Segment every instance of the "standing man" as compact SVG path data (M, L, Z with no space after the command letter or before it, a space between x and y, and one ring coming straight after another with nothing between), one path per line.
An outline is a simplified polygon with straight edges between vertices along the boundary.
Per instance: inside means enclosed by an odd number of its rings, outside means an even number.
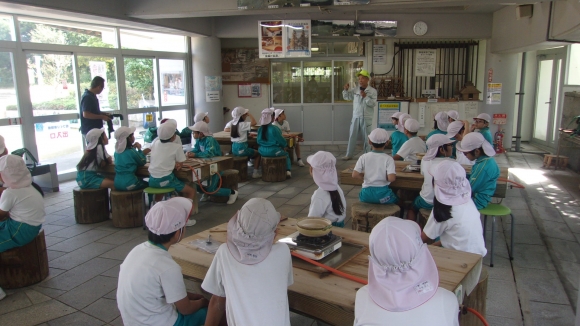
M99 129L103 128L103 120L108 121L112 119L108 114L100 112L100 107L98 99L96 95L100 94L103 90L105 85L105 80L99 76L95 76L91 82L90 89L85 89L85 91L81 98L81 125L80 130L84 137L91 129L95 128Z
M374 108L377 102L377 91L373 87L369 86L370 75L367 70L362 70L357 74L359 82L359 90L349 89L349 85L348 83L344 86L343 95L344 100L353 100L353 115L350 127L350 133L346 156L342 160L350 160L353 156L359 134L361 135L365 153L370 150L367 138L370 133L372 128L371 125L374 112Z

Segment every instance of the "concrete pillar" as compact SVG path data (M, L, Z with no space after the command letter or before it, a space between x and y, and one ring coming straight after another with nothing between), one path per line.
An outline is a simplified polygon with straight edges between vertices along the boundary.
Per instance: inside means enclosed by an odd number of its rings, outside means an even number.
M195 37L191 39L192 44L193 76L194 110L193 115L200 112L207 112L210 119L209 127L212 132L222 131L224 127L223 102L223 91L220 95L220 101L214 102L206 102L205 76L222 76L221 61L221 42L219 38L213 37Z

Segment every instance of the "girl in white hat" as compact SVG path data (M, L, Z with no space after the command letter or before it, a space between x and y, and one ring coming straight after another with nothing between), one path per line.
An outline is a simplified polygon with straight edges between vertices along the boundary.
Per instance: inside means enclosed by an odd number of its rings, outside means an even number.
M391 154L393 157L397 154L401 147L409 138L405 133L404 126L405 121L412 117L408 114L398 112L393 115L392 119L397 129L397 130L392 133L390 137L390 140L392 148Z
M271 124L277 127L284 133L288 133L291 132L289 123L286 119L285 115L284 110L280 109L275 109L275 120ZM294 137L294 148L296 153L297 161L296 161L298 166L303 167L304 165L303 161L301 160L300 147L299 143L305 140L299 137Z
M419 122L414 119L410 118L405 120L404 127L405 134L409 139L402 145L397 154L393 155L393 159L396 161L402 160L406 161L415 162L417 161L417 153L426 153L426 144L417 134L420 128Z
M112 163L112 159L104 147L108 144L108 139L103 129L94 128L89 131L86 136L87 146L84 154L77 166L77 175L76 179L77 183L81 189L91 189L108 188L114 190L114 181L99 174L98 169Z
M259 169L260 165L260 154L255 150L248 147L248 136L252 126L255 126L257 123L253 116L249 112L249 110L242 107L237 107L232 110L233 120L228 123L230 125L229 129L232 143L232 155L240 157L254 158L254 170L252 176L254 178L260 178L262 175ZM249 122L245 121L248 116L252 120Z
M336 168L336 159L330 152L320 151L308 157L307 161L310 165L310 173L316 183L319 187L312 196L308 216L311 217L323 217L332 221L332 226L344 227L344 222L346 215L346 202L343 191L338 184L338 180Z
M259 146L259 153L264 157L277 157L286 156L286 177L291 179L291 162L288 154L285 150L287 143L282 134L280 129L271 125L274 119L274 109L268 108L262 111L260 122L261 126L258 131L257 141Z
M152 150L148 149L141 150L141 144L135 141L134 132L136 127L127 127L123 126L115 130L115 138L116 140L114 158L115 166L115 176L114 181L115 189L121 191L129 191L143 189L148 187L148 183L139 178L135 174L137 168L146 165L146 155Z
M441 111L436 114L434 118L434 130L429 133L425 139L429 139L432 135L437 134L447 134L447 128L449 124L449 119L447 113L443 111Z

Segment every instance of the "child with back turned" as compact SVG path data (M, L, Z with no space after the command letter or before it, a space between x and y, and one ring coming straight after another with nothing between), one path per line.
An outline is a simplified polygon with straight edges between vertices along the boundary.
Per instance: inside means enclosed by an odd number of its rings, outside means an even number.
M338 180L336 168L336 159L330 152L320 151L308 157L307 161L310 165L310 173L316 183L319 187L312 196L308 216L311 217L324 217L331 221L333 226L344 227L344 222L346 215L346 202L343 191L338 184Z

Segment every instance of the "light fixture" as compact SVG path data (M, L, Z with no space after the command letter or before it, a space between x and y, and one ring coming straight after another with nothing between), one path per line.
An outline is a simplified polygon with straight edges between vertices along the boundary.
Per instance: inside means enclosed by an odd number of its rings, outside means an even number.
M311 51L314 52L318 52L319 50L318 44L316 42L315 45L314 44L312 48L311 46Z

